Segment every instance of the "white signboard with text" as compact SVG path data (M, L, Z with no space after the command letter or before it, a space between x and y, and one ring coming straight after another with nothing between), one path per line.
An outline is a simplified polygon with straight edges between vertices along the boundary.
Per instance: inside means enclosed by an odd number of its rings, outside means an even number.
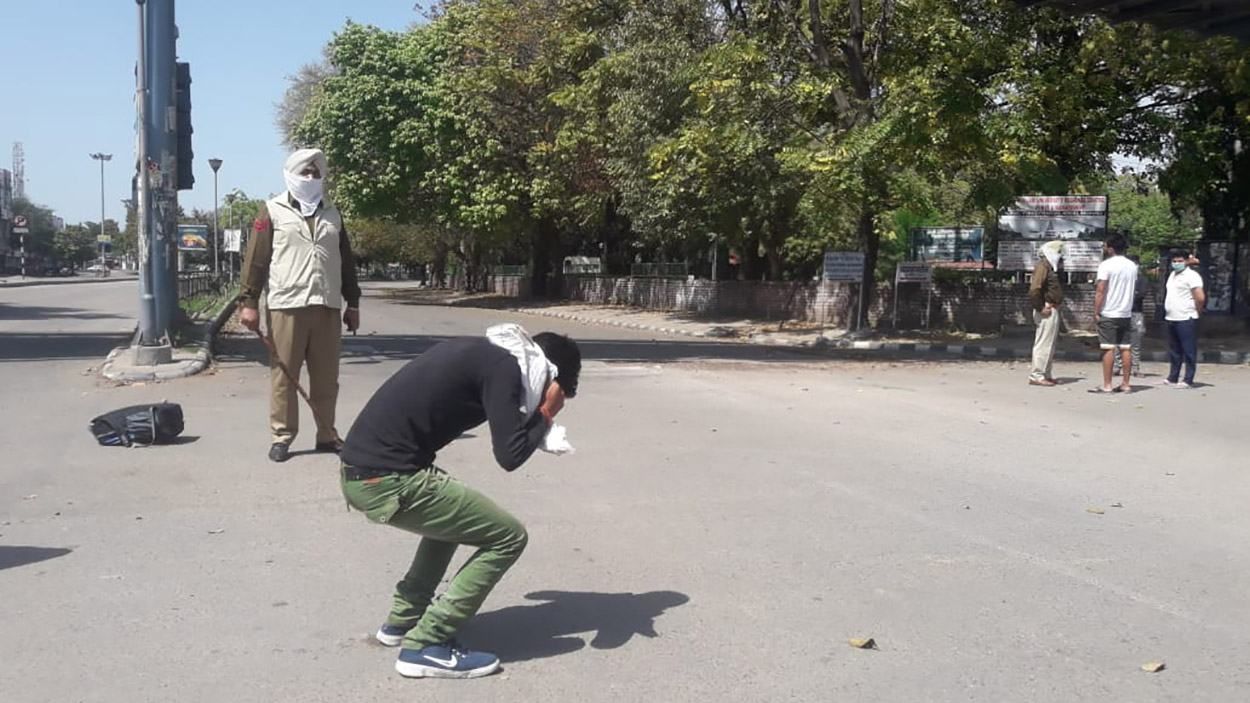
M1005 240L998 243L998 269L1005 271L1032 271L1036 265L1038 252L1045 241ZM1063 270L1069 272L1095 272L1102 259L1103 244L1099 241L1065 241L1064 246Z
M860 252L826 252L824 256L823 276L825 281L850 281L857 282L862 280L864 262L864 254Z

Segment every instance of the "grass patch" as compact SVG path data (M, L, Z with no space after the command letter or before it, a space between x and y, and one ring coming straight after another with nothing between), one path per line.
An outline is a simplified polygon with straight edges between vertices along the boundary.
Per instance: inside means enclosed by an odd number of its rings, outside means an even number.
M202 293L179 300L179 305L189 318L194 318L213 315L229 301L237 296L239 292L239 286L236 284L224 286L220 291Z

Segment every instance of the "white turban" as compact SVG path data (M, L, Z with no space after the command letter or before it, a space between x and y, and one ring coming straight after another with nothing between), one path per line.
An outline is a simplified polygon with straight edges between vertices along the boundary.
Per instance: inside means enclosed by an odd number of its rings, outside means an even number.
M301 214L306 217L314 214L323 197L323 180L327 171L327 159L320 149L300 149L290 155L284 165L284 178L289 194L299 203ZM318 178L300 174L311 165L315 166L319 174Z
M1059 261L1064 253L1064 242L1059 240L1055 240L1043 244L1040 248L1040 252L1048 261L1054 270L1058 270Z

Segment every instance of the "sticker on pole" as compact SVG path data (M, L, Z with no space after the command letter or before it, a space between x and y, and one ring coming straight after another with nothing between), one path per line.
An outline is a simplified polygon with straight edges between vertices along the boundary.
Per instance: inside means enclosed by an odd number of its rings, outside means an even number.
M864 262L864 252L826 252L824 256L823 275L825 281L844 281L857 282L862 280Z

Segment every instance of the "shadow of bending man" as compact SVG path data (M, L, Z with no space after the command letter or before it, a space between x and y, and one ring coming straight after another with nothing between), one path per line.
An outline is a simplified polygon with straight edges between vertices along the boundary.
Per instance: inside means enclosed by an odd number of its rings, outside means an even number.
M658 637L654 621L668 609L687 603L689 596L675 591L656 591L645 593L613 593L541 591L527 594L525 599L542 602L535 605L517 605L478 615L465 626L463 636L496 653L503 662L523 661L567 654L584 648L586 643L581 634L594 633L589 646L598 649L615 649L627 644L636 634L651 638Z

